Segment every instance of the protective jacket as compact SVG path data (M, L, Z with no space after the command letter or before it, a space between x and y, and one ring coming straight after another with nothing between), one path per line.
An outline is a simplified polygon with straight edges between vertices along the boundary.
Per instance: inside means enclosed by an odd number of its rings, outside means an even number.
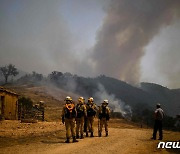
M103 106L100 106L99 111L99 119L106 118L106 120L109 120L110 116L110 111L109 107L105 106L101 105Z
M80 118L84 116L87 116L86 109L85 105L83 104L78 104L76 105L77 117L75 118Z
M90 117L97 115L96 114L97 107L96 106L93 102L93 104L89 104L89 102L86 106L87 110L87 116Z

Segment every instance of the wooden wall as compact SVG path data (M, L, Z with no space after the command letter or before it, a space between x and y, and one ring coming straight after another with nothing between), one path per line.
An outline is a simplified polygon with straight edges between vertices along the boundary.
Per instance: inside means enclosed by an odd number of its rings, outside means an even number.
M14 94L12 94L8 92L0 91L0 100L1 98L0 102L1 104L0 106L1 110L1 114L3 118L9 120L13 120L18 119L18 96ZM5 113L2 113L2 109L3 111Z

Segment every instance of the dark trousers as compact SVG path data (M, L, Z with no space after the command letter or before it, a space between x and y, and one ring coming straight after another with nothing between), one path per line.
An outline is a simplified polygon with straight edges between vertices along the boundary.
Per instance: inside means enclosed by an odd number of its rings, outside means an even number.
M156 139L156 135L158 130L159 130L159 139L163 139L162 126L162 121L160 120L155 120L154 129L153 134L153 138Z
M85 117L84 122L84 132L87 132L87 117Z

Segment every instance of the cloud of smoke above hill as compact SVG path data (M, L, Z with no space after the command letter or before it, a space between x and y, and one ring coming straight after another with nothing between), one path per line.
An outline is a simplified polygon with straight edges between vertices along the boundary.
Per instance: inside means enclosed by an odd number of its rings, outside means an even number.
M179 57L179 52L180 44L178 43L179 37L176 35L176 39L173 35L179 32L179 26L171 26L177 24L180 19L180 0L98 0L100 1L93 0L87 1L77 0L76 3L72 0L67 1L63 0L52 1L46 0L13 0L15 1L0 0L0 7L0 66L12 63L19 69L28 72L35 71L39 73L47 74L53 71L69 72L83 76L89 76L93 77L102 74L120 79L134 84L141 80L151 82L156 81L157 75L162 76L157 83L174 87L180 86L179 79L180 68L177 64L177 57ZM157 44L163 44L167 44L161 49L157 48ZM155 66L149 55L155 55ZM163 35L162 29L168 30L167 35ZM167 26L175 29L174 31L166 29ZM173 36L164 42L166 36ZM160 34L162 39L155 39ZM98 29L96 40L93 40ZM164 60L168 61L170 65L164 62ZM101 9L105 6L104 13ZM149 49L149 45L154 47ZM69 11L67 8L73 8ZM91 42L95 42L94 46Z
M95 63L96 69L96 73L107 74L105 75L111 76L127 81L131 83L135 83L139 82L140 76L140 63L142 58L144 54L145 48L164 26L168 26L174 22L177 17L177 20L180 16L179 9L180 11L180 4L179 0L142 0L112 0L109 7L107 11L107 15L105 19L101 29L98 34L97 38L97 42L94 48L94 52L93 57Z

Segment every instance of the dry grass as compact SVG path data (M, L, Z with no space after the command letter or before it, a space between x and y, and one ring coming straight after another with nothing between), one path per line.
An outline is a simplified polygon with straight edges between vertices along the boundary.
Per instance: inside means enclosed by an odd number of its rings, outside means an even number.
M62 107L64 103L64 98L68 95L69 95L75 100L77 100L78 96L72 93L64 91L65 90L60 89L50 86L49 87L45 86L41 86L25 85L18 86L8 86L6 87L14 91L20 95L20 97L22 96L29 97L33 102L33 104L35 104L40 101L44 101L45 103L45 121L59 121L61 118L61 113Z

